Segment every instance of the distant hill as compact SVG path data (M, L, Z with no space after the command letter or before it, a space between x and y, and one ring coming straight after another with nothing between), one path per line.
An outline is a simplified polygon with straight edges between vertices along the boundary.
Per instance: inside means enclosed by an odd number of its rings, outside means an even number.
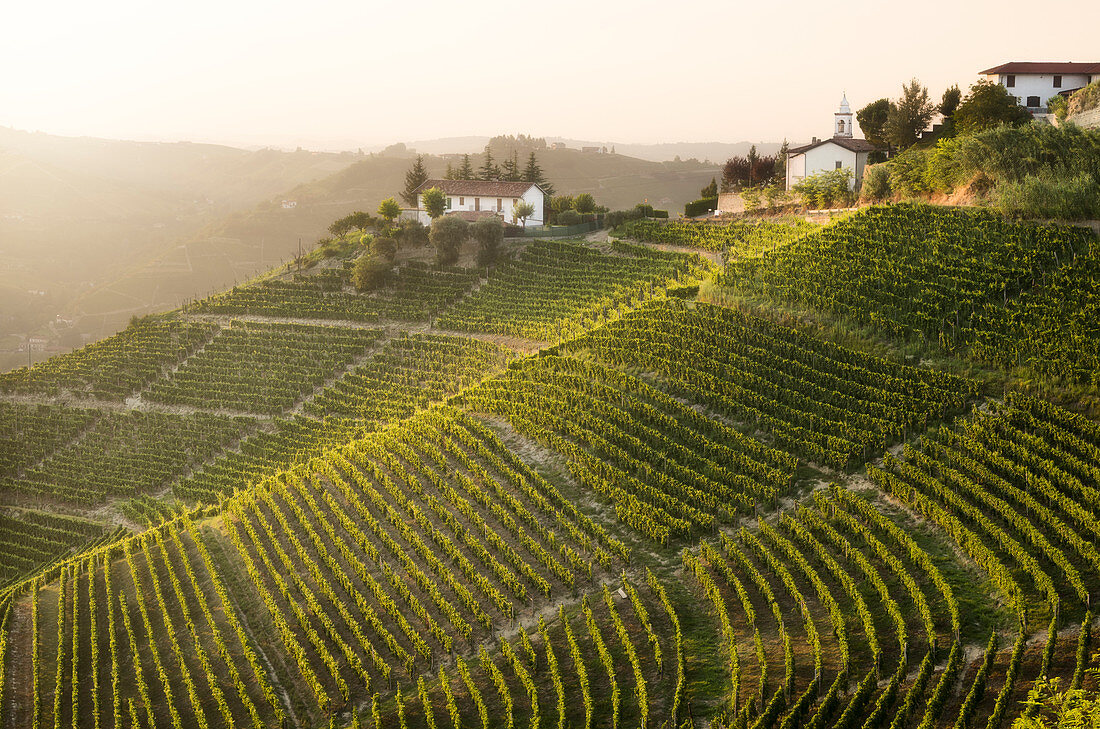
M546 137L547 144L561 143L572 149L579 150L584 147L614 148L617 154L655 162L673 161L678 157L682 160L696 159L721 164L731 157L745 155L755 143L759 154L773 154L779 150L781 142L679 142L652 144L635 144L611 141L582 140L556 137ZM468 136L415 141L407 143L408 148L422 154L474 153L481 152L490 138L486 136Z
M375 211L381 200L399 193L413 154L396 148L380 154L249 151L210 144L129 142L87 138L67 138L0 128L0 284L5 305L0 312L0 371L27 361L27 354L12 351L29 331L43 334L55 343L97 339L119 330L133 316L164 310L246 279L295 255L300 239L307 248L321 236L331 221L357 209ZM616 210L646 201L675 215L721 170L698 161L656 162L626 155L583 152L574 144L567 149L536 151L545 174L561 194L593 193L599 203ZM432 155L425 159L431 175L442 176L450 159ZM72 330L50 324L58 314L76 322ZM510 146L494 147L499 162L513 151ZM467 144L482 149L488 138L464 138ZM515 149L523 165L530 149ZM476 168L482 155L471 155Z

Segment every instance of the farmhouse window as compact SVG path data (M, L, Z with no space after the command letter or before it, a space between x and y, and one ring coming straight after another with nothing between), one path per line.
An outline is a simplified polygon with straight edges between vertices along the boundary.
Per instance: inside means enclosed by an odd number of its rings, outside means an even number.
M475 211L479 211L481 210L480 203L480 198L476 196L474 206Z
M460 196L459 200L459 204L460 206L464 206L464 197L462 197Z
M1006 87L1011 88L1015 87L1015 75L1007 75Z
M497 210L498 212L503 210L502 202L502 198L498 198L497 201Z
M453 199L452 197L448 197L446 201L446 207L447 209L451 209L453 204Z
M841 169L842 167L842 161L837 160L839 161L835 161L835 169Z
M1053 88L1062 88L1062 75L1055 75L1053 78Z
M1036 108L1040 107L1041 102L1039 96L1028 96L1027 99L1027 107L1032 108Z

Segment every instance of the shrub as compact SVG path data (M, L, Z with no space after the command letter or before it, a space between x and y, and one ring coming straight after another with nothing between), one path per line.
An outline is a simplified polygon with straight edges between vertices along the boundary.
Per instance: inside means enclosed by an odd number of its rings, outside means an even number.
M925 175L929 160L932 154L932 149L912 147L897 155L889 165L889 181L892 191L903 196L913 196L932 191Z
M711 197L703 198L687 203L684 209L684 215L687 217L695 217L713 211L717 208L718 197Z
M404 220L397 229L396 234L401 246L408 248L429 245L430 241L428 228L418 221L412 220Z
M576 210L570 209L566 209L557 214L556 219L556 224L567 226L579 224L581 221L581 216Z
M579 213L583 214L592 212L596 209L596 204L593 196L588 193L581 193L575 197L573 208Z
M746 212L754 212L759 209L761 200L761 192L759 188L747 187L742 189L740 196L744 204L744 208Z
M801 198L804 205L811 208L825 209L840 204L846 205L850 204L854 196L849 187L852 176L851 168L842 168L822 172L806 177L793 187L793 192Z
M376 289L385 284L391 269L391 263L370 254L363 254L356 261L353 271L352 279L356 289L362 292Z
M469 226L466 221L456 215L448 215L433 220L430 233L430 239L437 252L436 261L438 265L454 265L458 260L462 245L469 236Z
M1050 218L1069 220L1100 217L1100 184L1092 177L1084 174L1069 178L1046 174L1026 177L1022 181L1002 183L996 190L995 199L996 208L1007 214L1023 217Z
M372 254L382 260L392 264L395 258L398 246L397 241L392 238L380 236L373 239L369 249Z
M883 164L866 166L861 191L861 198L873 202L881 202L891 196L890 175L888 166Z
M472 234L478 245L477 256L477 266L487 266L494 262L499 255L504 235L504 225L500 218L493 216L479 219L471 228Z
M1087 111L1100 106L1100 81L1096 81L1073 93L1068 100L1066 110L1068 115L1072 115Z

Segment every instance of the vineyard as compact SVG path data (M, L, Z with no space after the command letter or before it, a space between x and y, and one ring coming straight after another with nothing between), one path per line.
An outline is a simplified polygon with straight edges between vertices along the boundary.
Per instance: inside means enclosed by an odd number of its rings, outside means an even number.
M199 301L189 309L197 313L241 315L246 314L270 316L377 322L384 319L409 320L425 320L460 298L480 279L480 273L475 270L456 268L435 269L424 266L410 265L398 267L384 288L370 295L356 293L351 283L351 262L338 269L327 269L317 274L296 274L291 279L277 278L268 279Z
M116 336L0 379L0 728L398 727L402 729L693 727L744 729L1007 729L1017 718L1048 719L1047 685L1095 691L1098 654L1090 595L1100 589L1100 423L1016 388L1008 370L1021 367L1060 383L1095 383L1095 241L1078 229L1020 224L980 212L900 205L870 208L831 224L633 222L627 230L638 242L534 242L487 270L441 269L411 260L373 295L351 290L349 265L265 278L162 317L138 321ZM773 302L876 328L883 339L938 348L929 358L882 356L893 350L775 313ZM740 309L690 300L709 276L708 288L733 290ZM647 242L725 253L725 270ZM1002 369L989 376L943 359L962 355Z
M488 283L440 316L439 327L455 331L507 334L535 340L555 342L583 332L614 313L643 301L671 282L700 272L704 264L697 256L664 253L623 243L615 249L620 255L605 255L592 248L570 243L540 241L531 245L516 262L503 265L491 273Z
M772 252L817 230L819 226L800 220L790 224L765 221L717 223L681 221L662 223L655 220L643 219L626 223L619 232L626 237L642 241L701 249L707 251L723 253L728 259L757 256L765 252Z

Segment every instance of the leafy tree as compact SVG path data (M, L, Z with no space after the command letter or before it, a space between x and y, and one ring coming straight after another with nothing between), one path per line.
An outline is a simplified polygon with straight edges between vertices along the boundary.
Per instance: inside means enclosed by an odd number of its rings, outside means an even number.
M418 221L414 220L403 220L395 231L400 245L409 248L429 245L429 239L428 228Z
M416 190L429 178L423 162L423 155L417 155L416 159L413 165L406 173L404 190L401 194L402 199L411 207L415 207L417 202L417 194Z
M328 232L333 236L337 238L343 238L346 234L350 232L353 226L347 216L333 222L328 228Z
M469 226L466 221L459 217L454 215L437 218L433 220L430 232L430 241L437 251L436 262L440 265L452 265L458 261L462 245L469 236Z
M712 198L718 196L718 187L716 178L712 178L712 180L708 185L701 189L700 194L700 198Z
M525 229L526 220L535 213L535 207L532 203L522 200L513 207L513 218L522 222L524 229Z
M527 164L523 172L522 180L528 182L537 184L545 191L547 195L553 195L555 191L554 187L546 180L540 167L538 164L535 152L533 150L529 156Z
M472 234L478 245L476 260L478 266L487 266L494 262L499 255L503 243L504 229L502 220L496 216L488 216L479 219L471 226Z
M447 199L445 193L436 186L424 191L421 196L423 207L433 221L441 216L445 212Z
M382 201L377 211L379 215L387 221L387 223L392 225L393 221L401 214L401 206L392 196ZM415 205L415 195L413 202Z
M348 219L352 227L360 231L361 232L374 225L375 221L368 213L361 211L356 211L351 214Z
M888 145L886 127L892 105L889 99L884 98L871 102L856 112L856 118L865 139L875 145L884 147Z
M786 201L786 192L784 188L784 183L777 182L766 186L763 190L763 194L767 205L770 210L774 211L782 204Z
M518 152L514 149L511 156L507 158L503 166L503 179L507 181L521 181L522 174L518 166Z
M455 179L462 180L468 180L475 179L475 177L469 154L464 154L462 165L455 171Z
M483 180L498 180L501 176L501 170L494 162L491 151L491 147L487 144L484 149L485 159L478 171L478 179Z
M392 265L396 255L398 244L395 239L387 236L377 236L371 241L369 250L373 255L379 259L387 262Z
M829 208L838 203L848 203L853 197L849 185L853 174L850 168L845 168L829 170L806 177L793 187L793 191L802 198L803 204L808 207L820 209Z
M927 89L915 78L903 86L902 96L892 106L886 122L886 137L888 142L897 148L904 149L916 143L919 139L921 134L928 126L936 112L936 107L930 99Z
M360 292L373 290L383 285L388 277L392 264L370 253L363 253L356 261L352 275L353 284Z
M946 119L950 119L954 114L958 107L961 101L961 92L957 84L945 90L938 108L939 113Z
M575 202L573 196L563 195L558 196L554 196L550 198L550 210L555 213L560 213L574 208Z
M582 193L577 195L574 201L573 207L578 213L585 214L594 212L596 205L594 197L588 193Z
M986 80L982 80L972 86L954 114L955 126L961 134L972 134L1004 124L1015 125L1026 123L1032 118L1029 112L1018 104L1016 97L1009 93L1007 89L998 83Z
M762 157L757 155L754 146L750 151L750 156L744 157L734 157L727 160L723 168L723 188L727 190L738 189L768 180L775 176L776 158L770 155Z
M755 212L760 206L761 192L758 188L748 187L741 190L741 196L744 206L745 212Z

